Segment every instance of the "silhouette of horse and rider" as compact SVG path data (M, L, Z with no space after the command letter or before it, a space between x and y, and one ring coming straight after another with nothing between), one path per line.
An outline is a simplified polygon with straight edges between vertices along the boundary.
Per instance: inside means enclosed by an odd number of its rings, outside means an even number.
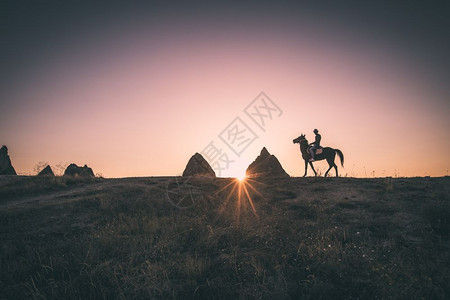
M331 169L334 167L336 173L336 177L338 177L338 171L337 166L335 163L336 152L341 160L341 164L343 168L344 158L343 153L338 149L336 149L329 147L324 148L320 146L321 139L321 135L319 134L317 129L314 129L315 136L315 140L313 143L309 144L304 134L302 134L297 138L293 140L294 145L296 143L300 144L300 150L303 158L305 162L305 172L303 176L304 178L307 174L308 162L311 167L316 177L317 174L312 163L315 161L323 160L326 159L329 165L329 167L324 176L326 177Z

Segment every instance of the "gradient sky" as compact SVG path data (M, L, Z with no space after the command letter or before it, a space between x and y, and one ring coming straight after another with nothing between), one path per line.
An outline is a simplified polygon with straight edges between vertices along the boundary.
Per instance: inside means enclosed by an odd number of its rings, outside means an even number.
M388 176L445 176L450 168L450 96L450 57L450 11L445 1L421 2L403 1L394 5L389 2L338 4L330 1L307 5L283 1L271 2L196 2L192 4L168 1L139 3L82 1L2 1L0 5L1 52L0 85L0 143L8 146L13 165L20 174L31 174L37 162L89 164L96 172L108 177L178 175L182 172L189 158L213 142L234 161L221 176L240 176L264 146L276 156L290 176L302 176L304 168L298 146L291 141L302 133L312 142L314 127L320 130L323 145L341 149L345 157L345 169L341 169L340 174L357 177ZM236 117L240 117L259 137L238 157L217 137ZM283 112L269 121L264 133L243 111L263 90ZM325 162L317 162L315 167L323 172L327 166Z

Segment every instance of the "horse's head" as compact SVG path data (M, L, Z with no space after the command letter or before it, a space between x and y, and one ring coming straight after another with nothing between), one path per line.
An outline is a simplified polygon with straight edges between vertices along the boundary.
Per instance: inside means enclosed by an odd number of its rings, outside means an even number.
M300 144L301 142L306 140L305 136L306 135L302 134L297 138L293 140L294 145L295 143L299 143Z

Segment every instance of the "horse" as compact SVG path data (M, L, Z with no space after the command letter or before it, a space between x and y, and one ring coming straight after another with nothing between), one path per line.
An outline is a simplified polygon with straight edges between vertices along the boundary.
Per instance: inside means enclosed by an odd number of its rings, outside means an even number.
M338 177L338 171L337 166L335 163L336 152L341 160L341 164L343 168L344 158L343 153L338 149L334 149L330 147L324 147L322 153L315 155L315 160L322 160L326 159L329 165L329 167L324 176L327 177L329 171L334 167L336 173L336 177ZM313 166L312 162L309 162L311 156L308 150L309 144L304 134L301 134L299 137L293 140L294 145L296 143L300 144L300 150L302 154L302 158L304 159L305 163L305 172L303 176L304 177L307 175L308 161L315 175L318 176Z

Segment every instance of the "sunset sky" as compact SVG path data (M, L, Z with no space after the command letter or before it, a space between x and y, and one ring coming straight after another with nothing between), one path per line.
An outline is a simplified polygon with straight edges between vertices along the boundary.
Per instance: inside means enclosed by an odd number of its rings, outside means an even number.
M303 132L310 141L314 140L313 128L320 129L323 145L341 149L345 157L345 169L339 167L341 176L363 177L396 176L444 176L449 174L450 164L450 56L450 12L445 1L421 2L401 1L401 5L383 1L364 6L360 1L345 5L333 0L311 5L282 1L227 2L197 1L193 4L169 1L134 4L130 2L62 1L2 1L0 5L1 62L0 69L0 144L8 146L13 165L18 173L31 175L37 162L86 164L105 177L180 175L192 154L205 151L211 142L232 161L219 176L240 176L264 146L277 157L290 176L303 176L304 166L298 147L291 142ZM254 134L247 147L237 154L223 140L227 132L235 123ZM261 92L270 99L265 101L277 109L266 115L264 126L260 127L246 112ZM314 164L323 174L328 165L322 161Z

